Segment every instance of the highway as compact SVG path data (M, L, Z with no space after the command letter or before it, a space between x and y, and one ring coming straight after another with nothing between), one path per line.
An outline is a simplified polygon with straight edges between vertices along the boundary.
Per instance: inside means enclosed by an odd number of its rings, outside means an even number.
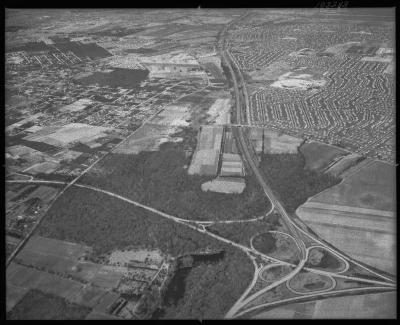
M244 296L236 302L226 315L227 318L234 318L246 312L239 312L239 310L251 301L265 292L282 283L287 281L299 272L304 266L308 258L308 254L309 250L303 242L301 234L305 235L314 240L327 250L335 255L344 258L347 263L348 258L329 247L300 228L291 218L266 182L262 173L258 167L258 160L255 154L249 151L251 147L243 133L243 128L237 127L237 133L233 133L237 141L239 151L242 153L242 157L248 164L265 193L276 210L282 217L285 224L293 236L296 243L300 249L302 257L296 268L286 276L243 300ZM233 84L235 98L236 112L236 124L241 125L251 122L248 95L246 85L242 74L239 67L227 48L226 34L230 26L238 21L238 19L225 26L226 27L220 35L219 48L222 63L228 68ZM368 269L355 261L351 260L354 263L364 268L378 276L393 283L393 279L387 277ZM241 20L249 14L240 17ZM243 118L246 112L246 119Z
M124 201L137 207L148 211L192 229L214 238L220 241L233 246L241 250L245 253L251 256L254 255L270 262L276 263L276 265L287 265L296 268L298 265L287 262L262 253L253 248L240 244L211 232L204 229L203 225L204 221L196 221L184 219L171 215L151 207L118 194L92 186L78 183L75 183L71 186L98 192L117 199ZM333 276L355 281L359 281L379 285L385 285L393 288L394 284L362 278L342 275L335 272L324 271L319 269L315 269L310 267L303 267L307 271L328 276ZM7 183L12 184L43 184L66 185L69 184L61 181L31 180L8 180ZM307 251L309 251L316 246L307 247Z
M197 231L237 248L249 255L255 267L255 274L249 286L228 312L226 317L235 318L257 308L273 306L312 297L321 297L345 292L350 294L370 290L377 290L377 287L361 288L355 288L341 291L317 292L294 298L286 299L256 306L246 310L243 309L247 304L268 291L290 280L302 269L319 274L379 285L384 290L395 290L395 284L392 278L384 276L361 265L328 246L320 240L309 234L296 224L276 197L264 178L263 174L258 167L258 159L247 139L242 128L238 126L234 135L243 158L250 168L271 203L271 209L268 214L275 211L280 214L289 232L299 249L301 257L299 263L295 265L264 254L254 249L220 236L207 230L206 226L215 223L251 222L265 218L263 216L247 220L228 220L222 221L188 220L176 217L155 209L112 192L95 187L78 183L79 179L106 156L101 157L95 161L77 177L69 183L53 181L43 181L31 179L25 180L8 181L8 183L29 183L66 185L51 203L49 207L71 186L96 191L124 201ZM220 35L221 37L218 43L222 61L229 71L232 78L235 100L237 125L251 124L249 98L245 81L239 67L227 48L225 35L229 27L246 17L250 13L246 13L228 24ZM309 252L313 247L321 247L344 260L346 265L346 269L339 272L331 272L305 267ZM257 265L254 256L260 257L265 261L276 263L276 265L289 265L293 267L292 271L281 278L249 296L247 296L257 281L261 267ZM365 279L338 274L346 271L349 267L349 260L389 282ZM7 262L7 266L27 241L42 221L45 214L39 220L30 233L21 243L11 256ZM305 235L319 244L307 248L303 240ZM112 151L138 130L135 130L116 146ZM141 127L151 120L152 116L143 123ZM200 91L210 86L209 85L194 92ZM189 95L184 95L174 101Z
M249 148L250 147L245 138L242 128L237 128L239 151L242 153L243 157L250 167L255 176L271 203L284 219L285 223L295 238L301 248L302 256L303 256L302 261L307 256L305 244L299 237L300 237L297 230L288 214L282 205L275 197L272 191L265 181L264 177L258 168L257 163L257 159L254 154L251 154ZM236 70L240 71L231 57L230 52L222 48L221 51L221 56L225 64L229 68L234 86L237 124L243 124L242 119L242 107L246 108L248 100L248 96L246 95L241 96L239 89L238 82L231 64L232 61L235 64ZM242 85L241 88L245 94L246 85ZM245 97L244 104L241 103L241 97ZM244 83L243 77L239 77L242 83Z

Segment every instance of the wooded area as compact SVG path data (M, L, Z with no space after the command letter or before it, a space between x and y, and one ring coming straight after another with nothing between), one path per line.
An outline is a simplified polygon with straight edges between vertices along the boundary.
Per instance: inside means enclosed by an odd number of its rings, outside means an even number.
M111 191L175 216L191 220L228 220L252 218L261 215L270 209L270 203L253 176L246 177L246 189L240 194L228 194L201 191L201 184L214 178L212 177L194 175L189 177L186 167L191 164L186 150L195 146L195 137L186 137L182 143L166 143L161 145L159 151L153 152L142 152L136 155L111 154L99 164L100 173L90 173L82 178L81 182L87 184Z
M246 255L232 247L189 228L131 205L125 202L94 191L78 188L69 188L51 208L39 229L40 235L86 244L93 247L95 254L104 254L114 250L136 245L152 249L159 248L162 252L171 254L175 256L201 251L207 248L215 250L224 250L226 253L222 261L212 265L208 264L196 266L190 273L187 279L185 298L171 311L167 310L167 316L189 318L195 318L206 315L210 317L223 317L227 310L240 295L251 280L253 269L252 264Z

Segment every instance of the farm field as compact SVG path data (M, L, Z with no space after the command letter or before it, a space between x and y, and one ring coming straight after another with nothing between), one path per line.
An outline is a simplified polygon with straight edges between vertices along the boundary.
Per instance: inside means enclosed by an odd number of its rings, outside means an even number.
M29 320L62 320L66 319L71 320L84 319L91 309L70 303L59 297L36 290L30 290L14 308L9 312L7 314L6 318L10 320L14 319ZM46 305L46 309L42 307Z
M373 161L351 175L346 177L341 183L330 189L312 198L310 201L322 203L355 207L388 211L394 211L395 184L393 181L395 178L395 168L388 164L378 161Z
M303 155L305 159L305 168L308 168L312 170L322 171L330 165L334 161L340 157L346 155L347 152L339 148L324 144L315 142L309 142L311 143L306 143L302 145L300 150Z
M159 281L160 291L170 269L171 262L167 254L160 255L160 251L154 250L129 248L121 250L115 250L106 254L98 255L88 246L45 237L33 236L18 254L7 270L7 311L11 310L23 297L28 290L33 289L62 298L67 302L90 308L90 310L111 317L110 312L115 317L123 318L127 315L125 309L114 311L114 303L123 302L122 295L131 303L136 303L154 281ZM61 313L58 317L63 317Z
M361 162L360 167L356 166L349 170L341 183L311 198L297 209L296 213L303 220L318 234L328 242L347 253L351 256L365 263L382 269L391 273L395 273L395 227L394 198L395 190L393 181L395 174L394 168L388 164L376 161Z
M261 312L252 318L259 319L311 319L325 319L329 318L358 319L369 319L394 318L396 314L396 293L390 292L388 293L375 293L356 296L352 296L333 298L329 298L317 301L289 304L285 306L275 308L269 311Z

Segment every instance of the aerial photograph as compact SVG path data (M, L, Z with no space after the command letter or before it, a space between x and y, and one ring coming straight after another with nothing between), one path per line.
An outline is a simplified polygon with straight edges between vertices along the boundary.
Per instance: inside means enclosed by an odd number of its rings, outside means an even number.
M29 9L5 8L5 139L5 316L6 320L45 319L62 320L223 319L396 319L396 237L395 8L317 8L133 9Z

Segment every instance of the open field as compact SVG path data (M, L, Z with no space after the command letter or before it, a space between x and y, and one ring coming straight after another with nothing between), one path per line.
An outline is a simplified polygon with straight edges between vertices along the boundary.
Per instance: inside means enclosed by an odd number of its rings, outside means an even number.
M132 136L114 151L115 153L126 154L137 154L143 151L157 151L162 143L170 141L178 141L182 140L178 137L171 137L176 131L176 127L169 126L156 124L146 124Z
M230 98L222 98L220 99L216 99L215 101L209 109L208 111L209 117L210 115L209 120L213 122L214 124L221 125L228 124L230 120L230 108L231 110Z
M11 284L7 284L6 287L6 298L7 296L6 303L6 311L9 312L25 295L29 290L28 288L18 287L20 286L15 286Z
M223 177L218 177L218 178L202 184L201 189L206 192L208 191L220 193L224 193L228 194L233 193L241 194L244 190L246 185L245 186L245 181L243 178Z
M322 275L304 271L301 271L288 281L288 287L292 289L297 293L308 293L316 291L320 291L325 290L331 288L334 284L331 279L327 277Z
M330 220L325 223L312 221L309 217L310 213L306 212L302 213L298 213L299 217L307 223L319 236L332 245L346 253L353 258L364 263L395 275L396 265L395 255L396 249L396 243L394 231L394 222L391 226L392 230L389 232L361 227L356 227L346 226L347 222L341 224L336 222L336 216L327 213L326 218ZM315 216L311 217L315 220L321 217L321 212L315 212Z
M6 319L33 320L62 320L67 319L71 320L78 319L84 319L91 309L79 305L66 302L65 300L59 297L36 290L30 290L22 299L11 311L7 313Z
M44 292L55 295L71 300L83 289L83 285L81 283L66 278L62 278L56 275L14 263L8 267L6 277L9 284L22 288L37 289Z
M33 236L27 243L24 247L23 251L28 255L33 252L35 252L47 255L51 255L68 258L78 259L83 256L88 252L90 248L86 246L72 242L62 241L56 239L39 237L40 236Z
M303 140L299 138L296 138L291 136L266 129L264 129L264 153L274 154L285 153L297 153L299 147Z
M51 134L46 130L41 130L30 135L24 138L26 140L40 142L56 146L65 146L68 144L79 140L79 142L83 143L87 143L93 141L98 138L106 136L104 132L110 130L110 128L104 127L94 126L82 123L71 123L64 126L60 127L56 130L51 129Z
M336 159L347 154L347 152L339 148L315 142L311 142L303 144L300 148L300 151L303 155L306 162L304 167L313 170L322 171L332 163Z
M335 205L351 206L351 207L381 210L388 211L394 211L395 184L393 181L395 178L395 168L388 164L379 161L375 161L370 164L360 169L357 173L345 178L342 182L331 189L320 194L314 197L311 201Z
M318 234L327 241L356 259L383 270L393 273L395 272L395 240L394 185L393 181L395 173L394 167L378 161L362 164L361 168L353 167L356 171L347 175L341 183L311 198L296 211L297 215L308 224Z
M83 98L84 99L81 99L72 103L61 108L62 111L67 111L71 112L80 111L84 109L89 105L93 103L93 101L92 100Z
M323 300L300 303L289 304L282 307L277 307L265 312L261 312L252 318L261 319L324 319L328 318L357 319L368 319L395 318L396 312L396 293L377 293L353 296L323 299Z

